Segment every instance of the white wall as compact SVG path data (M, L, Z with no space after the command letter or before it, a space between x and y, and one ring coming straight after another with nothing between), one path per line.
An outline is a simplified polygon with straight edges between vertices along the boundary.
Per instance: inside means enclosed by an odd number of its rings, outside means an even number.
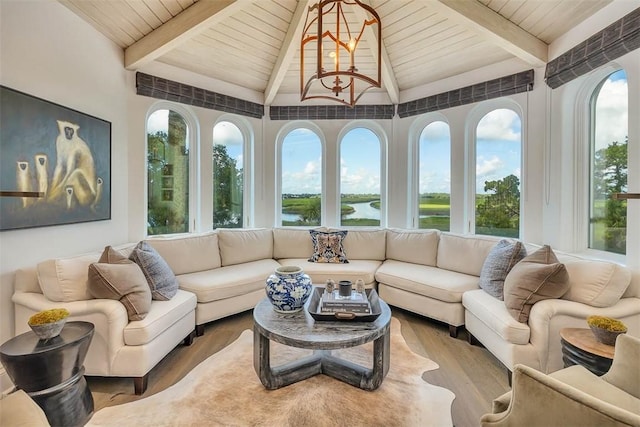
M112 219L108 221L0 232L0 343L14 335L12 298L14 270L34 265L41 260L99 249L108 244L140 240L145 234L146 224L145 123L149 109L166 104L154 99L135 95L135 74L124 70L122 50L60 4L52 0L34 2L1 0L0 5L0 80L1 84L112 122ZM543 82L544 69L537 69L533 92L508 97L523 114L523 171L523 240L551 244L567 250L576 249L572 218L576 216L573 118L567 112L573 109L575 90L571 85L552 92ZM277 135L286 122L272 121L266 116L262 119L244 119L252 130L254 145L253 181L255 188L253 226L272 226L275 221L276 170L275 163ZM409 136L411 124L421 120L419 116L378 122L388 139L388 226L410 227L410 219L406 211L410 196ZM478 103L440 111L451 125L452 149L452 204L452 231L466 232L465 169L469 139L465 122ZM617 1L552 45L550 51L556 56L628 13L635 2ZM421 93L402 93L403 100L409 100L528 69L519 61L508 61L478 70L471 75L460 76L420 88ZM202 141L194 166L200 169L200 176L211 176L211 143L213 126L226 113L194 107L181 106ZM140 71L261 103L259 94L183 72L162 64L151 64ZM338 136L347 121L315 121L327 143L327 209L336 209ZM618 60L627 71L631 96L629 117L639 117L640 110L640 50ZM200 220L195 229L209 229L212 208L211 183L208 179L197 183L201 195ZM629 264L640 268L640 220L629 225ZM640 120L630 120L629 164L640 165ZM640 170L634 165L629 172L629 191L640 192ZM640 218L640 203L629 202L629 218ZM326 225L335 225L336 218L329 218ZM0 391L5 388L0 375Z
M58 2L51 1L41 2L1 1L0 5L1 51L0 80L3 85L112 122L112 143L111 220L70 225L0 232L0 343L13 336L13 306L11 302L14 273L17 268L33 266L38 262L55 256L76 254L100 248L107 244L127 241L128 209L128 176L126 168L117 168L127 163L127 74L122 67L123 51ZM0 383L0 390L6 389L6 383Z

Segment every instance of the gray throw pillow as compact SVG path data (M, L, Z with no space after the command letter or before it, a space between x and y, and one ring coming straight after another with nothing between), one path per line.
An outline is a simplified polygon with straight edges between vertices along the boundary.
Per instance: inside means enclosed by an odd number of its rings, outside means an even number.
M564 264L560 263L550 247L546 245L516 264L506 277L504 287L504 297L505 305L511 315L518 321L522 323L527 323L532 306L539 301L546 299L556 299L561 297L569 290L569 276Z
M178 282L171 268L155 249L145 241L141 241L134 249L129 258L140 266L150 288L153 300L169 300L177 293L178 287Z
M150 310L152 298L150 289L142 271L138 265L115 250L111 246L107 246L98 262L90 264L88 271L88 290L94 298L99 298L119 300L125 307L130 321L143 320Z
M507 275L516 264L526 256L526 249L521 241L512 241L505 239L501 239L489 253L485 260L481 271L479 283L480 288L491 295L503 301L503 294L504 282Z

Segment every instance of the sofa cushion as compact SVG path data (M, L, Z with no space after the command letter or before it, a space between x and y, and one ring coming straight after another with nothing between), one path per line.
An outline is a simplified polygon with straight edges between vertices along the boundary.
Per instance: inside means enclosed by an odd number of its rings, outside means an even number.
M50 301L65 302L88 300L93 298L88 288L88 266L99 259L100 253L92 253L74 257L54 259L51 259L38 263L37 268L38 279L45 297Z
M152 299L157 300L169 300L175 295L178 289L178 282L173 272L169 266L156 250L145 241L141 241L134 249L129 258L137 264L141 269L151 290Z
M389 286L397 288L442 301L456 303L461 303L463 292L478 289L478 277L455 272L434 267L391 260L387 260L380 266L375 275L376 280Z
M309 230L313 247L313 252L311 256L308 260L309 262L326 263L349 263L349 262L345 253L343 242L348 235L348 231L344 230L330 232L314 230Z
M512 268L505 280L504 291L504 303L513 317L520 322L527 322L531 308L538 301L552 298L557 299L564 295L569 287L569 277L564 264L559 263L551 248L546 244L541 249L526 257Z
M358 229L349 230L348 237L343 241L344 251L350 261L355 260L373 260L384 261L386 254L386 231L381 229L366 229L358 228ZM292 257L297 257L297 254Z
M272 259L264 259L237 265L226 266L213 270L185 274L177 276L181 289L194 293L197 298L198 304L246 295L253 291L265 288L267 278L280 264Z
M218 268L221 266L221 261L218 243L218 233L214 231L200 234L196 233L187 235L182 235L166 237L153 237L146 240L162 257L167 263L176 275Z
M196 304L196 296L189 292L178 290L172 299L164 301L156 300L152 302L148 315L142 320L129 322L124 329L123 334L125 344L134 346L147 344L157 338L173 325L195 310Z
M447 232L441 233L438 245L437 262L437 267L472 275L480 276L483 265L486 258L494 246L498 243L499 239L487 236L469 235L459 235Z
M388 229L386 239L386 259L394 260L430 266L435 266L437 261L438 244L440 233L438 230L416 230Z
M480 276L479 284L481 289L498 299L503 300L503 293L504 281L507 275L514 265L526 256L526 250L521 241L511 241L506 239L502 239L494 246L487 256L483 265Z
M52 259L38 263L36 269L39 283L43 293L49 301L67 302L93 299L88 289L88 268L91 263L97 262L101 255L102 251L98 251L71 257ZM135 245L135 244L128 243L120 246L115 246L114 249L120 252L127 257Z
M264 259L273 259L273 234L271 229L260 229L218 229L218 233L221 262L222 266L226 266L238 264Z
M313 251L313 246L308 229L292 228L273 228L273 257L276 259L287 258L308 257L312 255Z
M102 298L118 300L125 306L129 320L143 320L149 311L152 299L150 290L143 272L137 264L125 257L110 246L107 246L98 262L90 264L88 274L88 288L94 298Z
M292 265L301 267L305 273L311 277L313 283L317 285L323 285L329 279L333 279L336 283L341 280L350 280L353 284L358 279L362 279L367 287L371 287L375 282L375 272L382 263L381 261L373 260L351 260L348 264L326 263L316 263L310 262L306 259L297 258L279 259L280 265Z
M608 307L616 303L622 296L629 285L631 280L631 271L628 269L617 264L609 262L592 260L582 260L580 261L569 261L564 263L569 275L569 291L561 298L573 301L579 302L596 307Z
M525 345L529 343L531 332L529 326L525 323L518 322L509 312L503 302L480 289L466 292L462 297L462 302L465 309L472 314L505 341L517 345Z

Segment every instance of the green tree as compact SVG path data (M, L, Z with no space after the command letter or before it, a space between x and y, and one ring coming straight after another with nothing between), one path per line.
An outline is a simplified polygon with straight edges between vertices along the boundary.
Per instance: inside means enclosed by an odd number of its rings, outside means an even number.
M319 225L321 218L321 198L315 197L309 200L304 208L303 212L301 216L303 222L312 225Z
M484 191L488 193L476 206L476 226L479 227L487 228L486 232L494 235L493 229L501 229L499 233L494 233L501 235L506 234L510 236L518 233L519 228L520 208L520 203L519 178L512 174L500 180L485 181Z
M227 227L238 228L243 226L243 173L242 169L238 169L236 160L229 156L226 146L219 144L214 144L213 149L213 156L214 166L213 175L214 203L213 222L214 228L221 227Z
M603 221L605 226L604 237L604 249L618 253L626 253L627 202L623 200L616 200L611 197L613 193L625 192L627 188L628 162L628 136L622 144L615 140L605 148L597 150L594 156L594 196L594 200L605 200L604 207L604 220L596 212L594 222Z

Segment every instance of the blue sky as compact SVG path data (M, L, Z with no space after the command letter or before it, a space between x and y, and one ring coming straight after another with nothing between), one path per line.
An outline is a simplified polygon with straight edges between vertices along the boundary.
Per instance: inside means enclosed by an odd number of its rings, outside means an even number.
M500 179L511 174L521 177L521 120L512 110L500 109L489 113L479 122L476 134L478 139L476 154L476 184L478 193L483 193L484 181ZM343 193L380 193L380 152L377 138L372 131L362 128L352 130L345 135L341 149L341 180ZM319 139L311 130L300 128L289 133L285 138L283 146L284 157L282 187L282 193L320 193L322 156ZM613 140L623 142L628 130L627 104L628 100L626 75L622 71L613 74L602 86L596 105L596 148L606 147ZM425 128L420 137L420 161L419 182L420 192L450 192L450 176L449 131L447 125L442 122L435 122ZM228 122L221 122L214 129L214 141L227 144L229 154L242 166L242 135L236 126ZM149 129L166 131L167 123L166 109L153 114L149 120Z

